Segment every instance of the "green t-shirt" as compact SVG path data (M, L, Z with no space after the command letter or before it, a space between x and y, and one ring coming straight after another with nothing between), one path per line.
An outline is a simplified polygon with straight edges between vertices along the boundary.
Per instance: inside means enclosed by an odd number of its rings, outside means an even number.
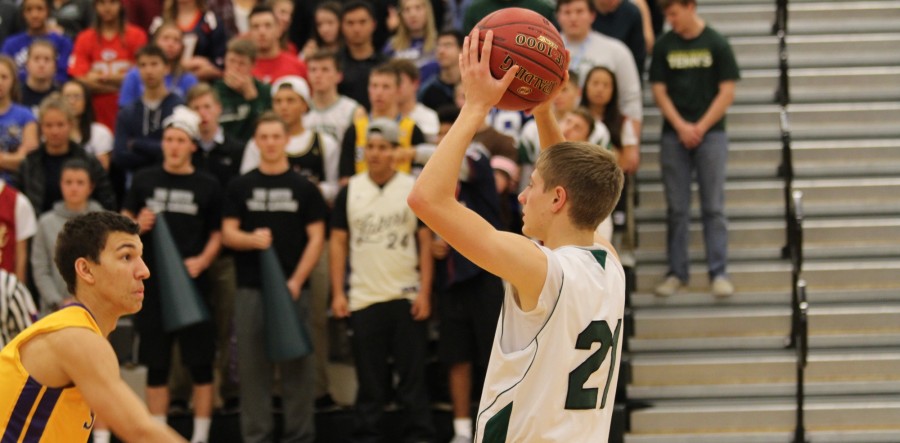
M556 26L555 13L555 2L552 3L547 0L473 0L464 15L463 28L465 35L468 35L477 23L486 16L498 10L513 7L528 9L538 13L547 19Z
M727 40L720 34L706 25L700 35L688 41L671 31L660 37L654 45L649 77L650 83L665 83L668 95L682 118L690 122L697 122L707 110L719 92L719 84L723 81L740 80L740 73L732 50ZM724 117L709 130L726 130ZM665 120L663 131L675 131L670 123Z

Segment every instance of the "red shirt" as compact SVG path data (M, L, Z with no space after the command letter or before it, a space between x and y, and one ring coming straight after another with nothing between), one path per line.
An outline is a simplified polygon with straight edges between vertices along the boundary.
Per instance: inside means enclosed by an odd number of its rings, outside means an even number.
M307 67L303 61L286 51L282 51L277 57L267 59L258 57L252 71L253 76L265 83L271 84L281 77L289 75L296 75L307 79Z
M124 36L118 35L109 40L98 35L94 28L88 28L78 34L69 63L68 73L75 78L81 77L92 71L98 71L103 73L124 75L135 63L135 54L142 47L147 44L147 37L143 30L131 24L126 24ZM115 121L118 108L118 93L94 94L92 102L96 120L110 128L115 128Z
M15 274L16 254L17 249L16 228L16 207L17 191L7 184L0 191L0 267L11 274Z

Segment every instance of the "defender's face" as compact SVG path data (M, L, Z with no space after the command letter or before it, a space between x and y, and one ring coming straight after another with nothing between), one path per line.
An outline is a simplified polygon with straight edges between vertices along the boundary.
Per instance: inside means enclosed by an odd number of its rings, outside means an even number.
M120 315L137 313L141 309L144 296L144 286L143 281L150 276L149 270L142 258L143 246L139 236L122 232L113 232L108 235L104 248L101 252L97 263L87 260L93 276L96 289L104 300L110 304L114 312Z

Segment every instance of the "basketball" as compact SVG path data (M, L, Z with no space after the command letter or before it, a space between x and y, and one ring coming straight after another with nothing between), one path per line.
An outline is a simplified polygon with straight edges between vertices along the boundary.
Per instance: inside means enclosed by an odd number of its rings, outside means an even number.
M514 65L520 66L515 78L496 107L500 109L516 111L530 109L547 100L554 91L561 86L568 63L568 56L560 35L551 22L536 12L521 8L505 8L489 14L476 24L479 34L479 51L482 46L487 31L493 31L493 42L489 63L492 75L499 79Z

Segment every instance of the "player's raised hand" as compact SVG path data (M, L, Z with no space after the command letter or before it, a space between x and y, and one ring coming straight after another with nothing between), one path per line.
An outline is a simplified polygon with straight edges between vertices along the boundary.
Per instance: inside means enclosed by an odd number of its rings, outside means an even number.
M466 96L466 106L476 106L482 109L489 109L499 102L505 92L514 79L520 67L516 64L506 72L502 79L495 79L491 73L489 65L493 39L493 31L487 31L484 43L479 52L479 30L476 28L465 38L459 60L461 78Z

